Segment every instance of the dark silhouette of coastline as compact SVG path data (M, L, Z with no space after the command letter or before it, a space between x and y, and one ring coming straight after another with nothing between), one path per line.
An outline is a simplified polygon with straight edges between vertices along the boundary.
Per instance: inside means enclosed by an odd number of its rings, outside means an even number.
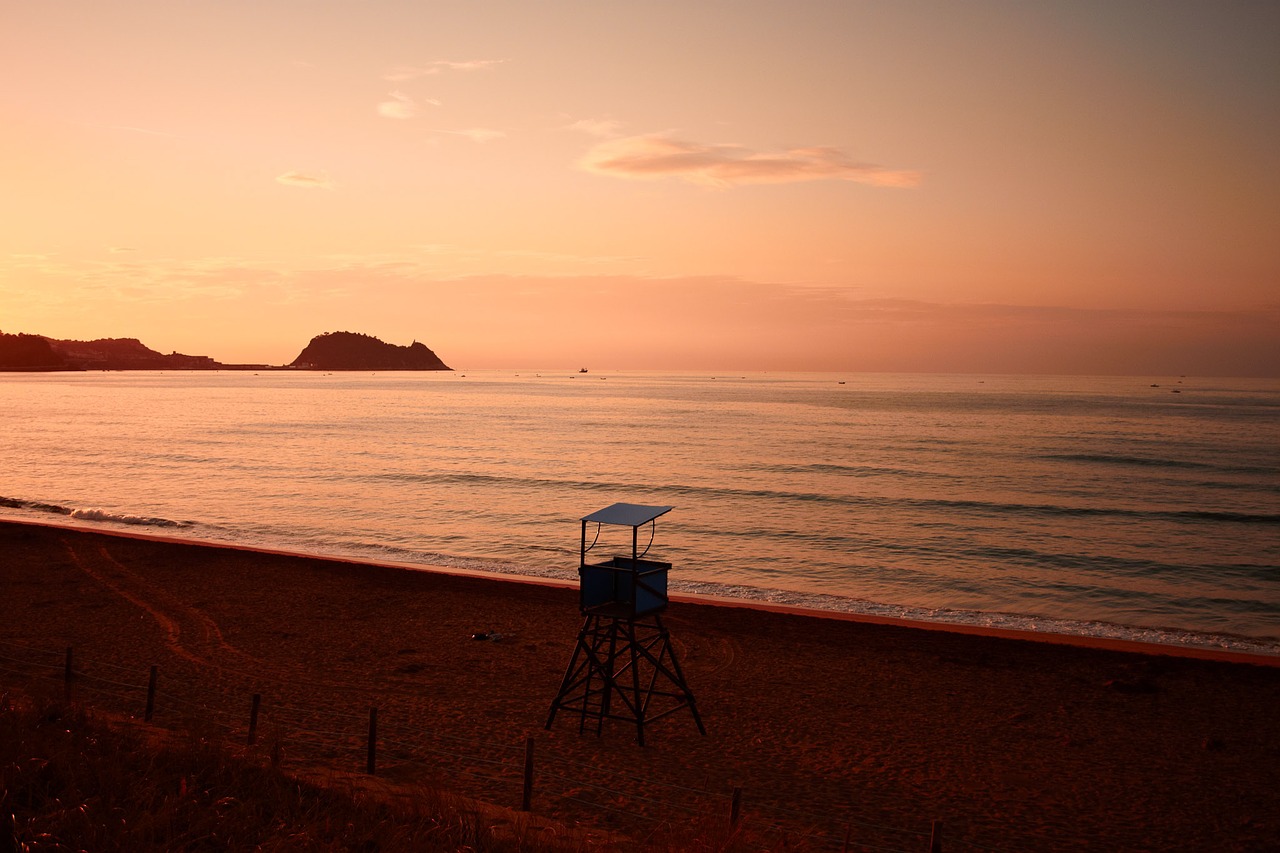
M0 332L0 371L23 371L32 372L105 370L109 371L148 370L451 370L433 351L417 341L407 347L385 343L371 336L347 332L326 333L312 339L293 362L284 366L221 363L208 356L156 352L134 338L112 338L84 341L55 339L33 334L9 334Z

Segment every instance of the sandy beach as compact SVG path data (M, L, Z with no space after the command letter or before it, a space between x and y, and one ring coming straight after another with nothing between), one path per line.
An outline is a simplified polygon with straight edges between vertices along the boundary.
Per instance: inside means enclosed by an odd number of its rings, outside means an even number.
M940 821L950 849L1055 850L1272 850L1280 839L1280 660L1060 642L687 601L674 602L665 618L708 730L702 737L686 713L653 724L644 749L635 744L634 729L611 721L599 738L562 714L549 732L542 728L580 627L576 588L406 569L0 521L0 655L12 660L0 674L11 683L39 670L12 661L43 661L47 683L61 681L60 651L69 646L85 672L126 685L145 684L150 665L160 672L159 726L179 708L208 708L235 738L256 692L289 766L360 765L362 721L373 706L390 747L378 770L389 779L444 781L468 795L510 807L519 804L519 767L527 737L534 737L539 770L533 810L566 823L615 828L635 838L666 821L727 819L731 790L740 787L745 821L822 834L815 842L926 850L932 821ZM98 701L126 708L136 696L121 686Z

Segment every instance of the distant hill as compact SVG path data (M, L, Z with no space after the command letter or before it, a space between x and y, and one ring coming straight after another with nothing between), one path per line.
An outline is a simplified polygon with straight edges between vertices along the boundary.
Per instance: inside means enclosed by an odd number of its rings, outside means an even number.
M89 341L57 340L37 335L0 333L0 370L87 370L92 369L117 370L212 369L226 367L206 356L190 356L175 352L168 355L149 349L135 338L101 339Z
M49 340L41 336L28 334L8 334L0 333L0 368L12 370L45 370L66 369L65 359L54 350Z
M347 370L452 370L431 349L416 341L409 346L400 346L386 343L372 336L349 332L331 332L314 337L288 367L300 369Z
M174 352L167 355L150 349L134 338L99 339L90 341L59 340L33 334L7 334L0 331L0 371L155 370L243 370L286 369L264 365L223 364L207 356L193 356ZM396 346L367 335L348 332L332 332L315 337L287 368L321 370L451 370L433 351L416 341L410 346Z
M150 349L134 338L100 339L86 342L70 340L49 340L52 349L68 363L90 369L101 368L121 370L184 369L216 369L224 366L210 357L185 355L176 352L166 355Z

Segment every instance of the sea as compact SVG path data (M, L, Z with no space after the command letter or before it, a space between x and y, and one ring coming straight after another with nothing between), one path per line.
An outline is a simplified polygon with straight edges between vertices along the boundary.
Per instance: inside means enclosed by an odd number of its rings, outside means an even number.
M682 594L911 619L1280 655L1280 380L1185 377L1110 377L493 370L367 373L259 371L0 373L0 517L420 567L430 566L576 581L585 515L617 502L673 508L635 535L649 558L672 563L671 587ZM590 556L631 553L632 529L587 528Z

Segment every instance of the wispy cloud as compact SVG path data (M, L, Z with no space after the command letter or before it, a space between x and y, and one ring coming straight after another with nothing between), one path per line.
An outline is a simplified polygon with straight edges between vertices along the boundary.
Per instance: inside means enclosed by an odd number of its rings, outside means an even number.
M178 134L147 128L125 125L109 125L109 129L118 130L147 135L174 138L181 138Z
M418 106L414 99L398 91L394 91L388 94L387 99L377 104L377 112L384 117L388 118L404 120L413 118L418 113Z
M502 131L485 128L469 128L471 129L455 130L438 129L434 132L445 134L462 136L468 138L477 143L482 144L506 137L506 133Z
M335 188L333 183L325 173L311 173L296 171L289 171L276 177L276 182L286 185L312 189L324 189L329 190Z
M531 274L573 276L598 273L602 270L618 269L633 266L644 258L631 255L588 255L529 249L483 249L453 244L424 244L418 247L418 254L404 258L403 262L441 279L482 274L527 275Z
M857 161L841 150L830 147L793 148L780 153L758 153L734 143L699 143L680 140L661 134L649 134L605 141L594 146L581 161L581 166L591 172L618 177L641 179L676 177L698 184L717 187L728 187L745 184L784 183L817 180L842 180L887 187L914 187L922 179L918 172L892 169Z
M387 99L379 103L376 108L378 113L384 117L393 119L404 120L413 118L418 114L421 104L439 107L442 101L430 98L422 98L416 99L399 91L393 91L387 95Z
M507 60L470 60L466 61L437 60L421 65L403 65L395 67L384 74L384 79L393 82L402 82L446 72L467 72L485 70L502 63Z
M622 126L622 122L609 119L581 119L566 126L566 129L586 133L590 135L605 138L614 138Z

